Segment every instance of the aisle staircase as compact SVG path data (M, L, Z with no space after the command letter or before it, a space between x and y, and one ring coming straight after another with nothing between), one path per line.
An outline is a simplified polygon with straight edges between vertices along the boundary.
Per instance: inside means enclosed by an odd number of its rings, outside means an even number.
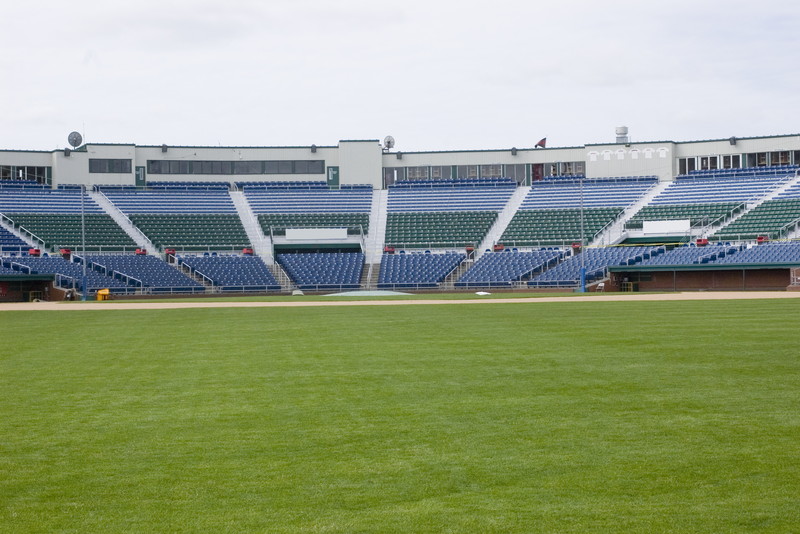
M531 188L530 186L523 186L517 188L506 204L503 210L498 213L498 216L494 223L487 233L475 252L475 259L478 259L487 249L492 250L493 245L499 242L506 229L526 197Z
M229 193L255 254L260 257L268 266L275 263L271 238L264 235L255 213L253 212L242 191L230 191Z
M144 249L153 253L159 252L158 248L149 239L139 228L135 226L129 218L107 198L105 194L99 191L87 191L87 194L117 223L136 244L140 248Z

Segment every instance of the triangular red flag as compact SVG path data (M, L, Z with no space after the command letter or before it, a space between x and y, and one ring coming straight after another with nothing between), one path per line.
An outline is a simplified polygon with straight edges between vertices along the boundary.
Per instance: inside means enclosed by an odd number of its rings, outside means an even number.
M546 138L542 138L535 146L537 148L541 147L542 148L546 148Z

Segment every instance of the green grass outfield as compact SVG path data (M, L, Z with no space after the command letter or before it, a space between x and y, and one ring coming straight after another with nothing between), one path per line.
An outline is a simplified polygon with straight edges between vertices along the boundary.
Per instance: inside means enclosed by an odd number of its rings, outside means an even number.
M800 526L800 300L589 302L282 308L42 312L0 312L0 532L714 532L792 532Z

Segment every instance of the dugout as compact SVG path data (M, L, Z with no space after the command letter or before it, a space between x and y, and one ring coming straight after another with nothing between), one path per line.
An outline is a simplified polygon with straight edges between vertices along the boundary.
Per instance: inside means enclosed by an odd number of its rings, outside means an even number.
M792 264L699 264L695 265L649 265L609 266L609 281L605 290L618 291L740 291L787 290L792 283L792 272L796 265Z
M49 300L55 297L53 290L53 282L55 278L55 274L21 274L19 275L0 275L0 302L30 302L36 300Z

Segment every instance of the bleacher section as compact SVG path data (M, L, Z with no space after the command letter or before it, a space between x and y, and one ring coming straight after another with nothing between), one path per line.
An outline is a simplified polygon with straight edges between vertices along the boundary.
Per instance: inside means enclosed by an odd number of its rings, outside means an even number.
M278 253L276 259L300 290L356 289L360 287L360 278L364 262L364 253Z
M782 264L792 266L800 266L800 242L785 242L767 243L753 246L736 253L716 260L714 264Z
M261 258L254 256L190 256L178 258L179 263L189 268L192 272L203 276L223 291L279 291L281 287Z
M627 229L643 229L644 221L659 220L689 220L692 226L717 224L725 219L738 213L745 209L745 204L737 202L722 202L718 203L702 203L675 205L649 205L644 207L629 220L625 225Z
M60 248L79 249L82 242L81 212L85 213L85 242L87 251L114 251L133 250L137 245L89 195L82 196L81 189L61 189L55 190L32 187L23 189L7 187L5 183L0 188L0 212L24 235L30 235L35 240L41 240L46 248L53 250Z
M7 216L24 235L29 234L43 241L46 248L54 251L63 248L69 248L76 251L81 250L83 241L81 215L65 214L26 213L8 213ZM85 234L85 247L87 251L105 251L109 252L135 250L136 244L128 235L108 214L89 213L84 216Z
M736 174L731 175L719 174L678 176L674 182L651 202L652 205L670 205L727 202L735 202L742 203L759 199L777 188L789 178L788 174L776 174L772 172L762 174L758 173L749 174L746 178Z
M329 189L324 183L283 182L281 188L274 184L256 185L242 184L245 196L258 220L265 235L284 235L286 228L347 228L349 234L367 234L369 230L369 215L372 199L372 187L359 185L333 190Z
M5 228L0 227L0 252L20 252L29 248L29 245L23 240Z
M145 288L150 292L174 292L178 293L193 292L205 292L204 286L156 257L144 255L98 255L86 257L88 264L92 271L98 272L123 280L134 287Z
M713 262L720 258L734 254L739 251L742 247L718 244L713 246L698 247L692 244L685 246L677 247L662 254L655 255L641 262L642 265L679 265L702 264Z
M641 229L645 220L690 220L692 226L715 226L746 209L747 203L756 201L775 190L792 177L794 171L784 167L753 170L743 170L707 171L693 172L686 176L679 176L660 194L626 223L626 229Z
M530 191L519 208L523 210L541 209L580 208L581 204L584 208L601 207L615 207L624 208L634 203L658 182L656 176L644 177L596 179L588 179L581 181L561 179L540 181L533 184Z
M159 248L173 248L186 251L207 251L238 250L250 246L249 240L238 216L234 214L171 215L157 214L139 214L130 216L131 221Z
M0 212L5 214L14 213L71 214L80 214L82 210L81 195L81 190L69 189L44 189L40 186L21 189L14 187L9 187L5 182L0 185ZM83 212L100 214L105 213L89 195L83 195Z
M403 248L458 248L478 245L491 227L497 217L497 211L468 211L460 212L443 212L388 213L385 242L387 246Z
M348 234L353 235L367 234L369 230L369 212L363 213L271 213L258 215L258 221L265 235L286 235L286 228L346 228Z
M516 185L510 178L477 180L431 180L399 182L389 188L387 224L385 242L387 246L402 248L455 248L478 245L482 240L514 192Z
M760 236L764 236L770 239L780 238L798 227L800 223L800 184L796 184L781 193L774 199L768 200L742 216L712 236L716 240L753 240Z
M106 191L105 196L120 210L159 248L173 248L186 251L227 251L241 249L251 245L229 193L225 190L213 189L205 190L201 189L179 190L168 188L162 191L140 191L132 192Z
M56 274L55 286L63 289L76 288L82 292L83 269L82 264L67 260L60 256L40 257L26 257L3 258L2 264L17 273L28 274ZM108 288L114 293L127 293L134 290L125 280L117 279L95 271L87 269L86 276L88 292L93 293L99 289Z
M797 227L800 217L800 198L780 198L766 201L749 212L743 215L715 234L710 238L716 240L753 240L760 236L765 236L771 239L779 238Z
M655 249L651 247L633 247L589 248L582 253L586 271L586 283L605 277L608 266L619 265L629 265L636 264L657 254L663 253L664 249ZM581 254L577 254L567 259L555 267L532 279L527 284L532 287L576 287L580 282Z
M474 288L510 287L515 282L521 281L554 265L563 257L563 252L556 249L526 252L510 251L491 253L486 253L455 283L455 287L465 288L469 287Z
M199 189L181 190L165 189L161 191L105 191L105 196L119 209L128 216L135 214L237 214L236 209L227 190L203 190Z
M422 253L402 254L384 254L381 263L378 286L383 289L398 288L437 288L454 269L466 258L466 254L453 252L439 254Z
M211 190L220 191L228 191L231 185L229 182L219 181L208 182L200 181L147 181L147 188L151 190L176 191L184 190L185 191Z
M535 183L509 224L500 241L505 245L522 246L566 245L581 241L581 216L583 212L583 236L588 244L622 214L626 207L634 203L658 183L656 177L636 177L634 178L592 179L580 181L559 179Z
M501 238L501 243L507 246L531 246L564 245L581 241L581 209L534 209L532 210L521 210L517 212ZM584 235L587 243L591 242L601 231L619 217L623 210L622 208L586 208L583 215Z

